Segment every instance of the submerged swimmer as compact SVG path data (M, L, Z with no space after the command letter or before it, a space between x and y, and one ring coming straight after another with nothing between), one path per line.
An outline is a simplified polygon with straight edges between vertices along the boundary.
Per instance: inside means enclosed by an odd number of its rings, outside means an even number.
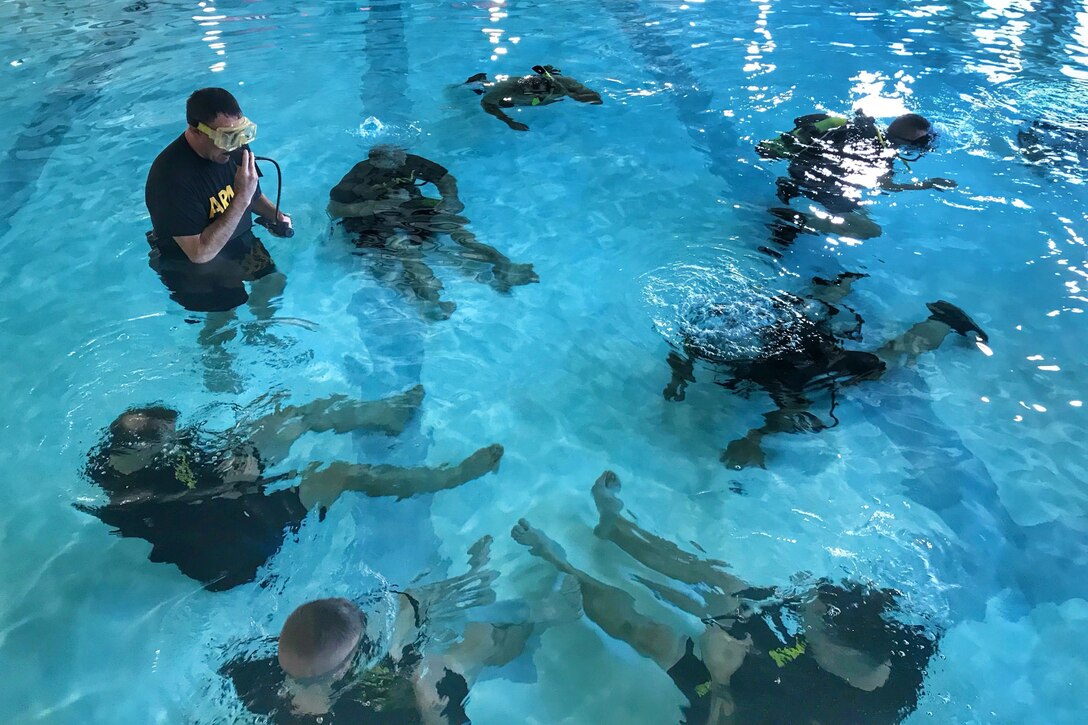
M398 436L422 401L423 387L419 386L379 401L356 401L338 395L297 406L277 407L272 413L244 422L224 435L212 435L196 427L178 428L178 411L163 407L134 408L122 413L110 426L105 440L90 453L85 474L109 496L107 504L75 507L99 518L122 536L141 538L152 544L149 560L172 564L214 592L255 580L258 570L278 551L287 532L297 532L310 509L318 508L321 515L345 491L400 498L453 488L497 469L503 450L498 444L480 449L459 464L414 468L342 462L312 463L302 470L269 475L265 472L286 458L292 445L305 433L371 431ZM293 481L290 488L272 487L272 483Z
M459 198L456 179L448 170L436 163L392 145L378 145L371 149L366 160L355 165L331 191L328 213L352 234L358 247L381 249L383 257L395 260L402 267L406 285L414 297L425 306L425 314L435 319L447 319L457 306L440 298L442 283L424 261L424 251L449 254L428 242L445 233L461 248L455 260L460 264L489 264L492 268L491 284L498 292L509 292L512 287L540 281L531 264L515 263L492 247L479 241L466 227L469 220L459 214L465 208ZM429 184L436 188L441 198L426 197L421 189Z
M549 65L532 67L535 75L516 77L501 77L491 82L484 72L466 79L465 84L478 84L482 86L473 90L482 95L481 104L486 112L504 122L513 130L528 131L528 126L511 118L502 109L518 106L536 106L552 104L569 97L579 102L597 105L603 103L600 94L590 89L571 77L563 75L561 71Z
M927 663L936 650L936 641L923 627L898 621L901 593L851 582L833 583L823 579L807 590L786 592L770 588L754 588L728 572L725 562L701 558L646 530L624 515L618 476L606 470L591 489L600 517L595 535L611 542L658 577L634 575L656 598L703 622L704 628L695 636L637 612L632 595L575 567L558 544L522 519L511 534L533 554L579 582L585 615L609 635L623 641L664 670L687 699L680 721L689 725L819 723L823 725L894 725L916 708Z
M841 303L854 281L866 275L843 273L834 280L813 279L814 288L804 297L783 293L769 298L771 321L744 334L751 338L749 347L743 350L733 338L738 324L731 305L709 305L695 326L684 333L683 355L672 351L667 358L673 375L663 392L665 400L682 401L687 384L694 381L694 361L700 359L729 375L723 386L745 394L752 386L767 392L777 408L764 415L765 424L729 443L722 455L722 461L731 467L766 466L761 439L776 433L816 432L830 427L810 411L812 395L826 389L831 395L829 415L834 419L835 397L838 388L865 380L877 379L905 355L911 364L918 355L936 349L951 331L965 336L972 331L982 343L989 339L979 326L959 308L946 301L926 303L931 315L874 352L845 349L843 341L860 339L861 317Z
M1020 150L1026 160L1032 163L1045 165L1053 168L1084 172L1088 167L1088 129L1061 125L1038 119L1018 131L1017 139Z
M936 177L921 181L897 182L894 177L898 161L907 169L934 146L937 134L929 120L917 114L906 114L895 118L885 131L881 131L875 120L858 110L852 119L813 114L796 118L794 130L758 144L757 153L766 159L789 159L788 177L778 179L778 198L786 204L799 195L821 205L831 216L806 214L787 208L772 209L771 213L785 221L772 226L775 241L787 246L800 232L837 234L862 239L880 236L881 228L866 215L864 208L870 202L863 198L874 190L895 191L955 188L955 181Z
M272 655L251 657L239 656L224 665L219 672L230 679L241 702L251 712L277 724L362 723L461 725L469 721L463 705L473 684L484 668L503 666L521 655L530 637L546 625L578 616L580 603L572 580L565 580L559 592L531 605L519 602L500 603L523 610L520 621L498 623L475 621L464 623L456 642L444 647L431 641L432 620L450 618L443 610L457 612L494 602L493 571L483 568L488 562L489 536L470 549L471 571L448 580L395 592L397 604L390 640L383 655L368 631L367 605L344 598L321 599L303 604L287 616Z

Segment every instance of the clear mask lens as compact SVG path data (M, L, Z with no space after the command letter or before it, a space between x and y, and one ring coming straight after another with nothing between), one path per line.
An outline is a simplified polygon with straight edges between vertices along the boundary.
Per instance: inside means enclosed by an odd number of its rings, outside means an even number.
M236 126L225 128L213 129L202 123L198 125L198 130L206 134L218 148L228 152L234 151L256 139L257 126L247 118L243 117L240 123Z

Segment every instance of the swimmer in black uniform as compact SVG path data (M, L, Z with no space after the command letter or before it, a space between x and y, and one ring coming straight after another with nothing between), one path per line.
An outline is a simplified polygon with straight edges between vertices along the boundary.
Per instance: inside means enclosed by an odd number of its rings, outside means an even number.
M752 588L726 571L724 561L704 560L647 531L621 515L620 481L607 470L592 487L600 518L595 534L613 543L644 566L686 586L685 591L636 575L637 580L652 590L656 597L699 619L706 625L697 640L636 611L633 596L572 566L560 546L522 519L511 534L534 554L579 581L585 614L608 634L627 643L663 668L688 700L680 721L689 725L776 725L803 723L826 725L890 725L898 723L916 707L926 665L936 649L936 640L921 627L896 620L900 593L849 582L839 585L824 580L806 591L794 592Z
M910 165L933 147L937 135L929 120L917 114L906 114L895 118L885 131L881 131L874 119L858 110L853 120L821 114L812 114L795 119L794 130L758 144L757 153L766 159L789 159L788 177L778 179L778 198L787 205L796 196L803 196L821 205L831 216L807 214L787 208L772 209L771 213L785 221L772 226L775 241L786 246L801 232L835 234L861 239L878 237L882 230L863 210L868 203L863 197L872 190L894 191L955 188L956 182L939 177L903 183L894 181L897 160L910 171Z
M1053 169L1082 174L1088 170L1088 126L1061 125L1045 120L1037 119L1018 131L1017 140L1021 153L1028 162L1043 165Z
M504 449L497 444L478 450L458 465L414 468L334 462L309 464L304 470L266 476L266 471L284 459L295 441L305 433L331 431L339 433L367 430L398 436L423 398L423 388L418 386L406 392L375 402L359 402L337 395L299 406L277 407L272 413L244 422L224 434L214 435L197 427L177 428L178 411L163 407L134 408L123 413L110 426L105 440L90 453L85 474L110 497L106 504L95 506L76 505L114 528L121 536L142 538L151 543L150 561L176 564L181 571L214 592L255 580L259 569L279 550L286 532L296 532L310 509L317 507L322 515L343 491L400 498L452 488L496 470ZM284 481L295 482L288 488L271 486Z
M489 555L490 537L486 537L470 550L470 572L441 582L396 592L397 610L388 647L384 655L374 651L378 647L368 634L365 610L374 607L341 598L311 601L294 610L284 623L276 647L276 655L238 656L222 667L220 673L231 680L239 699L250 712L263 716L276 725L344 724L403 725L461 725L469 721L463 704L482 669L505 665L520 655L529 637L543 626L578 616L580 604L575 581L564 576L562 589L528 609L528 621L512 623L467 622L457 641L445 647L431 641L432 620L448 618L441 610L456 611L457 615L471 607L491 603L495 597L489 586L495 575L484 567Z
M518 106L536 106L552 104L569 97L579 102L597 105L603 104L601 95L553 67L537 65L533 67L534 74L521 77L500 77L495 81L490 81L485 73L477 74L466 80L465 84L478 84L474 91L481 95L481 104L486 112L504 122L513 130L528 131L528 126L511 118L502 109Z
M458 262L490 264L493 271L491 284L498 292L509 292L512 287L539 281L531 264L516 264L492 247L481 242L467 229L468 219L459 215L464 207L458 196L456 179L443 166L394 146L380 145L371 148L367 160L354 166L331 191L328 212L335 219L342 219L342 226L353 235L358 248L380 248L382 257L391 257L402 265L405 280L416 299L425 305L425 314L435 319L446 319L452 314L456 304L439 299L443 285L423 259L424 252L436 248L430 241L445 233L463 250L457 257ZM440 199L424 196L420 188L432 184L440 194Z
M663 394L666 400L683 401L687 384L694 381L694 360L700 359L729 374L722 386L745 394L754 386L768 393L777 407L774 411L764 414L765 424L728 444L721 461L734 468L753 466L765 467L765 457L760 445L763 438L776 433L817 432L829 426L809 411L811 395L825 389L831 392L831 415L834 419L835 395L839 387L882 377L889 366L898 364L905 354L909 365L921 354L936 349L951 331L965 336L972 331L980 342L988 342L987 334L959 308L943 300L927 304L931 316L872 353L844 348L843 341L860 339L862 318L841 302L854 281L864 276L845 272L832 281L815 278L813 289L803 297L782 293L769 299L775 313L775 322L757 331L759 352L741 355L689 337L684 341L684 355L672 351L667 358L673 375ZM728 304L709 306L700 325L733 325Z

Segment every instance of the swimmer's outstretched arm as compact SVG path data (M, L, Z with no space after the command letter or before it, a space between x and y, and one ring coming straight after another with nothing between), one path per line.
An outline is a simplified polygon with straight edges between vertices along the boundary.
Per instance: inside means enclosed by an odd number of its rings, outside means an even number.
M319 505L330 506L343 491L355 491L368 496L406 498L416 495L454 488L496 470L503 453L502 445L494 444L477 451L456 466L443 465L438 467L403 468L389 465L374 466L336 461L322 468L320 463L313 463L302 472L299 487L299 498L307 510Z
M721 462L732 468L739 469L753 466L765 468L765 455L761 447L762 438L779 433L797 433L821 430L825 426L807 410L809 402L804 396L774 396L779 408L764 415L765 425L748 431L744 437L731 441L721 455Z
M598 105L603 103L600 94L587 87L576 80L568 76L556 76L555 80L559 82L569 97L579 102Z
M891 671L891 663L887 658L877 659L871 655L835 641L827 627L825 617L828 606L817 598L803 605L801 614L804 626L804 634L813 656L822 669L839 677L854 687L867 692L874 691L886 683Z
M365 217L399 208L403 201L403 199L387 199L347 203L330 201L327 207L327 213L334 219L353 217Z
M503 107L511 107L516 105L511 98L512 88L506 83L499 83L484 95L481 99L481 104L486 113L495 117L502 121L512 129L519 131L528 131L528 126L513 119L502 110Z
M424 725L460 725L460 721L451 721L442 713L447 710L457 712L459 703L451 702L448 695L440 694L440 686L443 680L452 674L461 676L470 691L481 672L485 667L501 667L516 659L522 652L533 631L532 625L524 624L499 625L481 622L470 622L466 626L461 639L441 653L428 653L417 668L413 684L413 689Z
M666 401L683 401L685 397L685 391L688 383L694 383L693 368L693 362L691 358L681 356L672 350L666 358L672 372L672 377L662 392Z
M942 190L955 188L958 184L954 180L938 177L934 177L918 182L901 183L893 181L893 174L887 174L881 181L881 188L886 191L892 192L935 189Z

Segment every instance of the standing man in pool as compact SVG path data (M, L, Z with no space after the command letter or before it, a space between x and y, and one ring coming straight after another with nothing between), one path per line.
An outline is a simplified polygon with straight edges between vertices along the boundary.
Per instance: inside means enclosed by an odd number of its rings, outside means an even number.
M233 309L248 301L256 317L267 320L272 315L271 300L282 292L285 282L264 245L252 233L252 214L291 226L291 218L277 208L261 191L258 170L248 144L256 138L256 125L245 117L235 97L223 88L206 88L195 91L186 101L187 128L159 154L151 166L145 188L145 200L152 221L150 265L159 274L174 300L190 311L209 313L199 340L211 349L204 363L211 368L221 368L225 361L221 345L234 335L223 328L233 319ZM251 282L251 292L247 294L244 282Z

